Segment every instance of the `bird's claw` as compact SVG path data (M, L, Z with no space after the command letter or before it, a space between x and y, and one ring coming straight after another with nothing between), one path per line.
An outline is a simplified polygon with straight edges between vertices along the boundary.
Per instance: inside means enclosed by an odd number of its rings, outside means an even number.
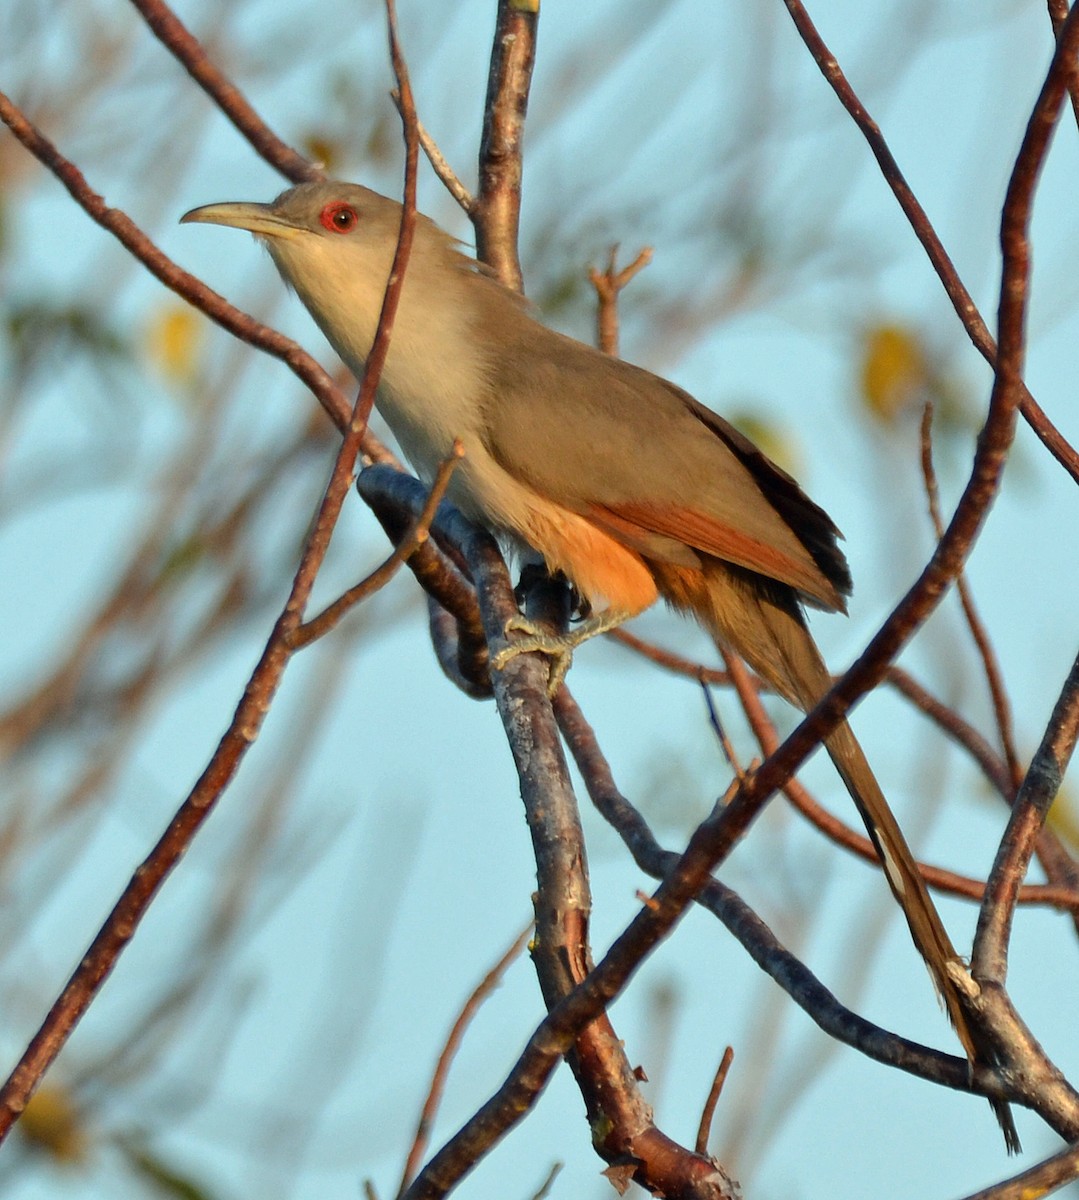
M524 637L515 639L493 656L490 662L494 669L501 670L513 659L522 654L536 652L543 653L551 660L547 694L552 697L560 686L572 662L573 652L580 639L571 634L558 635L546 631L519 614L506 622L505 631L507 636L512 632L524 633Z

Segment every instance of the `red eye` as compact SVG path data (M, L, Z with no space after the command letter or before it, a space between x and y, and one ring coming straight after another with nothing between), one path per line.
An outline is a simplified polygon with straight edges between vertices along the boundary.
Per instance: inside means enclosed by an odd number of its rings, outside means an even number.
M319 219L322 226L330 232L339 233L348 233L355 227L359 219L356 210L349 204L343 201L335 201L326 205L321 212Z

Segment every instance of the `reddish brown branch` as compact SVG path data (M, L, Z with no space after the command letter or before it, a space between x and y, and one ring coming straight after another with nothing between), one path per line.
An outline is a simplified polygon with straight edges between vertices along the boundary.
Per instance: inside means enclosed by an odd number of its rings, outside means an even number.
M713 1119L715 1111L733 1061L734 1054L732 1046L727 1046L713 1080L702 1114L695 1143L696 1152L703 1155L707 1153Z
M783 0L801 37L833 91L867 141L884 177L925 251L973 345L990 365L996 368L998 347L920 203L907 182L876 123L850 85L836 59L819 34L800 0ZM1045 446L1075 481L1079 483L1079 454L1056 428L1021 382L1016 382L1020 392L1018 404L1024 418Z
M1018 788L1022 778L1022 769L1015 746L1012 715L998 660L987 631L977 611L966 575L961 572L956 581L957 591L966 621L983 665L1004 757L1011 779L1013 789ZM937 539L943 536L944 526L939 504L939 491L933 461L931 427L933 409L931 403L927 403L923 411L920 434L921 449L920 460L930 516Z
M532 933L534 924L531 920L499 960L484 977L469 997L455 1020L438 1059L404 1168L397 1195L402 1195L413 1178L426 1152L430 1134L443 1096L449 1069L462 1043L466 1031L485 1000L498 986L507 969L520 954Z
M982 734L901 667L891 667L886 681L935 724L950 738L965 750L980 769L988 782L1005 802L1010 805L1014 795L1014 790L1006 764L1000 755Z
M285 604L226 732L196 784L153 849L136 872L0 1092L0 1141L6 1136L44 1074L99 991L164 882L235 775L246 752L257 737L291 657L287 642L300 622L352 480L370 408L386 356L415 223L416 142L406 122L406 140L409 144L406 169L405 204L394 267L360 391ZM144 235L122 214L106 209L73 165L63 160L4 96L0 95L0 115L24 142L62 179L77 200L127 244L129 239L146 251ZM160 278L161 258L151 245L151 268ZM401 92L409 95L405 79Z
M39 131L7 96L0 92L0 117L24 146L56 176L79 206L97 223L109 232L161 282L237 337L286 363L316 397L340 431L347 427L352 412L348 401L325 370L292 340L260 323L234 307L200 280L179 267L161 251L143 231L121 210L109 207L101 196L92 190L80 170L70 161Z
M1060 37L1069 9L1068 0L1047 0L1047 7L1053 29L1054 37ZM1073 82L1069 87L1069 91L1073 113L1078 125L1079 123L1079 88Z
M652 261L654 251L649 247L644 247L633 261L621 269L617 268L617 245L610 248L606 269L602 272L594 268L589 268L589 279L597 293L596 335L598 347L606 354L617 355L619 347L619 331L618 298L620 293L636 275Z
M306 158L274 134L243 94L211 61L204 47L162 0L131 0L154 34L259 154L263 158L294 183L323 179L325 174Z

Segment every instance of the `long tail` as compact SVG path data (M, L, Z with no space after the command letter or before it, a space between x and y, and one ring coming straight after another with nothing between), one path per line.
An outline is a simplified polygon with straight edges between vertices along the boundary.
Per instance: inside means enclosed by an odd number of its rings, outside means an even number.
M830 687L830 676L789 589L777 584L773 594L757 580L712 560L702 572L677 568L655 569L662 593L676 606L693 612L717 641L742 656L750 666L804 712L810 710ZM878 855L890 887L906 919L915 945L923 958L952 1023L971 1063L995 1064L997 1055L970 1024L959 990L949 970L963 966L926 887L912 853L859 744L848 724L843 722L824 743L859 812ZM1021 1146L1008 1104L990 1100L1010 1153L1019 1153Z

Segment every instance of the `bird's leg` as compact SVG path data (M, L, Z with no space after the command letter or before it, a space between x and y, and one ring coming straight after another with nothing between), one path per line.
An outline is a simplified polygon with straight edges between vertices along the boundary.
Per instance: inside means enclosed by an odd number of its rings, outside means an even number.
M527 635L516 639L494 655L491 661L495 670L502 670L510 660L523 653L542 652L552 659L548 689L550 696L556 692L571 664L574 650L585 641L619 626L627 620L630 614L614 609L607 609L602 613L589 617L572 630L562 634L553 634L543 629L521 614L510 618L505 627L507 638L512 631Z

